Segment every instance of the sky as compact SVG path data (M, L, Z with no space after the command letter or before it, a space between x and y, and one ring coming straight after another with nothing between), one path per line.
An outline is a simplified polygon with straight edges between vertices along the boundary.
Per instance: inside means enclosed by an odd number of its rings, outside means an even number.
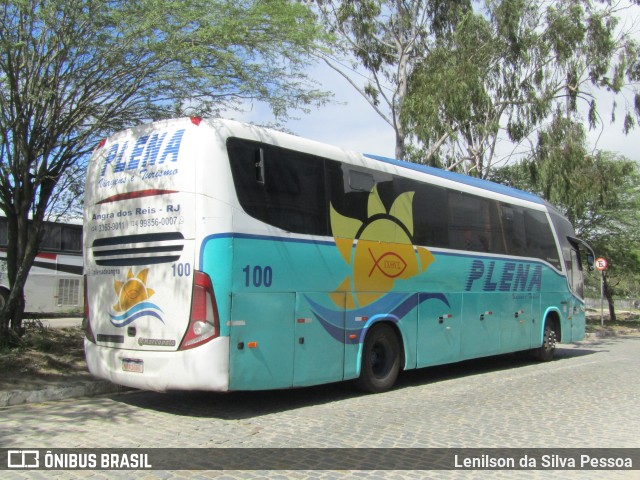
M394 157L395 145L394 133L391 126L382 119L351 85L336 72L324 65L318 65L310 71L310 75L319 85L319 89L333 93L332 103L319 108L312 108L310 113L297 112L293 115L299 118L290 120L284 125L290 133L313 140L364 153L371 153L390 157ZM249 110L241 114L229 111L224 117L257 124L265 124L274 120L267 106L263 105L254 105Z
M321 88L334 94L333 103L306 113L297 114L298 119L288 121L285 125L290 132L303 137L363 153L369 153L394 158L395 140L393 128L381 118L366 101L344 78L327 66L319 65L310 70L312 75L320 84ZM596 98L602 122L595 130L588 132L589 148L615 152L640 162L640 126L626 135L622 132L622 122L624 115L622 108L623 100L618 98L617 122L611 125L611 114L612 98L607 92L597 92ZM273 121L273 116L265 105L253 105L245 113L228 112L225 117L252 123L263 124ZM513 151L513 146L503 141L502 154L507 155Z

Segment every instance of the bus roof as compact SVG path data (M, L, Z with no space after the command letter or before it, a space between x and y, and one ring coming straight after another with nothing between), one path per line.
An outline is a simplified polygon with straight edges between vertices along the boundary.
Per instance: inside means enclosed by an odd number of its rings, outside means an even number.
M423 173L459 183L479 188L496 193L543 205L546 204L541 198L534 194L485 180L420 164L412 163L371 154L364 154L366 157L383 162Z
M481 189L487 191L532 203L545 206L546 202L535 194L489 181L466 175L448 171L437 168L367 153L360 153L352 151L351 153L385 163L460 184ZM348 153L348 151L337 146L315 141L287 133L238 121L219 118L207 119L214 124L223 125L229 129L226 134L243 136L247 134L251 137L257 136L262 139L260 132L269 133L272 139L276 138L280 140L287 139L283 146L305 150L311 142L318 148L322 147L327 155L330 149L333 154L343 156L337 152ZM177 122L194 122L194 118L185 118L165 120L154 122L153 125L160 125ZM115 134L112 138L122 135L125 131ZM148 124L137 128L149 128ZM278 140L275 145L281 144Z

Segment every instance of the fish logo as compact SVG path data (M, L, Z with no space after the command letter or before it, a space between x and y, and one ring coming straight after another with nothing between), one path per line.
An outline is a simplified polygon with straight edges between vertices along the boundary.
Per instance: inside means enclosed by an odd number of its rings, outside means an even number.
M370 278L376 269L377 269L384 275L390 278L394 278L398 277L406 270L407 264L399 255L393 252L387 252L377 259L375 258L370 249L369 252L374 262L374 264L369 274Z
M332 231L337 248L345 261L352 269L351 274L347 276L332 295L333 302L338 306L344 305L342 293L347 291L346 308L351 309L367 306L392 289L396 281L408 279L424 272L434 260L433 255L425 247L414 246L413 235L414 230L412 205L415 192L406 192L399 195L394 201L388 212L381 200L376 185L368 196L367 213L367 220L363 222L357 219L345 216L339 213L330 204L330 218Z
M156 293L153 289L147 287L147 279L149 268L141 270L136 276L131 268L129 269L125 280L114 280L114 289L117 296L117 302L112 308L114 314L110 314L112 324L117 327L123 327L143 316L149 316L157 318L164 323L160 314L162 311L158 306L147 300Z

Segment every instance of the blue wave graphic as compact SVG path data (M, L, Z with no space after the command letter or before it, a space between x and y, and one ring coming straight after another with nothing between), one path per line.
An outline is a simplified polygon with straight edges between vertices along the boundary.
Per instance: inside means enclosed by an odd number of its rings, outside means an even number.
M160 320L164 325L164 321L161 315L163 312L161 308L150 302L143 302L135 305L125 312L119 315L114 315L109 313L112 325L120 328L130 324L135 320L144 316L154 317Z
M438 300L450 307L449 301L444 294L440 293L389 293L380 299L365 307L344 311L324 307L315 302L305 295L305 298L309 304L315 317L332 337L337 340L346 343L350 335L357 335L357 343L363 342L366 331L370 324L381 318L397 323L409 312L420 304L429 300ZM357 319L363 317L367 317L366 323Z

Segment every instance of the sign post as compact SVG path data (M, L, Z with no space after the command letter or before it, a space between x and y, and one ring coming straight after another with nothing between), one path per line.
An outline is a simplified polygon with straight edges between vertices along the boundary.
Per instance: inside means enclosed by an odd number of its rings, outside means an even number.
M595 268L601 272L601 284L600 288L601 298L601 326L605 325L604 324L604 316L603 312L604 306L604 271L608 268L608 263L606 259L602 257L600 257L595 260Z

